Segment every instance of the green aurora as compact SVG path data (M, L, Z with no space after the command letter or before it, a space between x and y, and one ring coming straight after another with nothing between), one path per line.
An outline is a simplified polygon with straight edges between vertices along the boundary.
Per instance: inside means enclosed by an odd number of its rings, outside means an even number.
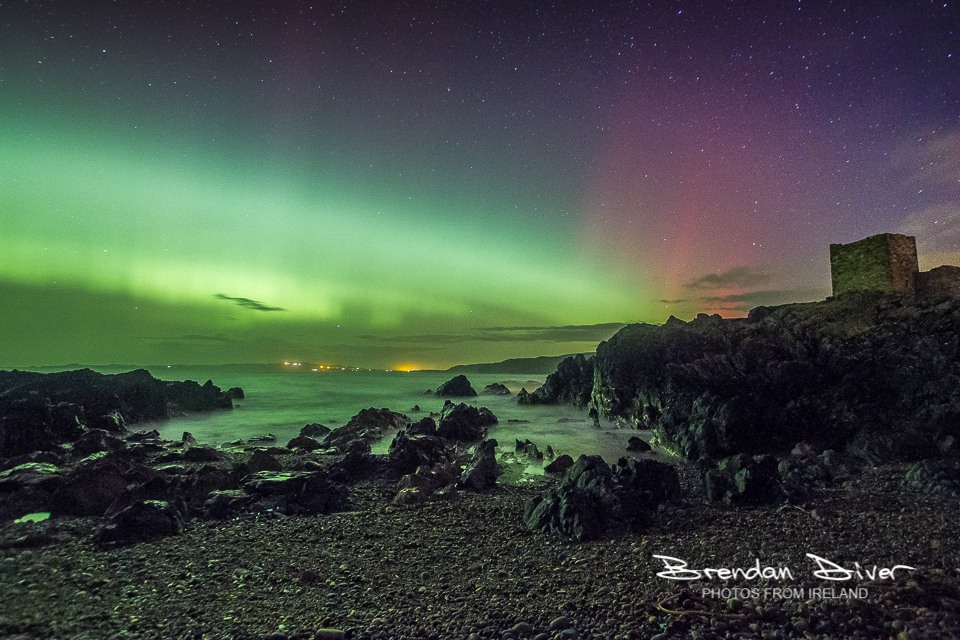
M0 346L0 368L69 364L210 364L294 360L384 368L440 368L462 363L590 351L623 323L693 317L698 312L743 315L751 306L821 298L829 293L828 245L886 231L917 234L922 254L949 259L957 255L957 141L957 42L947 13L906 3L879 12L829 10L811 22L802 9L733 3L712 13L700 8L614 7L600 11L557 5L549 9L493 4L405 7L384 3L117 3L98 0L71 5L44 0L0 4Z

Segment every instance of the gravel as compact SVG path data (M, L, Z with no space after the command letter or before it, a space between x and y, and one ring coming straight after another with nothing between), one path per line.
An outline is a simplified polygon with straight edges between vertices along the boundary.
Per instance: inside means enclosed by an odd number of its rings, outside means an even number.
M383 479L366 479L352 488L349 511L324 516L286 517L268 512L227 521L190 520L182 535L105 551L91 540L101 519L67 519L0 525L0 638L428 638L490 639L529 638L740 638L849 637L960 638L960 540L956 534L960 505L955 498L906 493L899 487L906 468L893 465L869 469L842 485L818 491L807 505L745 509L706 504L692 468L681 468L685 503L662 510L652 525L643 531L610 531L598 540L580 543L528 531L522 523L524 504L544 491L549 479L529 478L482 493L460 493L453 499L404 509L389 505L396 485ZM690 568L789 567L794 580L746 579L679 582L656 576L665 566L654 554L684 559ZM896 570L892 579L817 580L808 552L848 567L910 565L917 570ZM866 597L811 597L811 588L865 588ZM763 588L802 590L800 597L763 597ZM719 593L721 589L760 589L760 598L747 594Z

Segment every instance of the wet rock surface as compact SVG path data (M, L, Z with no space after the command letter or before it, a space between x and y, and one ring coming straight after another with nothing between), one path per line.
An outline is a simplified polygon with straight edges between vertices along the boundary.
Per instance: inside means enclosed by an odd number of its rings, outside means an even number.
M833 449L869 464L917 460L955 454L960 436L960 299L922 299L915 302L896 295L849 294L822 302L753 308L748 318L727 319L702 314L689 323L673 318L663 325L630 324L598 346L594 359L568 358L527 401L557 401L595 408L599 418L617 421L625 427L652 430L654 446L689 460L716 460L743 453L784 455L801 441L821 450Z
M89 369L46 374L18 371L0 371L0 459L40 450L51 450L62 444L82 440L89 430L100 430L115 434L123 434L129 425L148 420L158 420L188 413L233 408L232 398L243 397L239 387L227 394L208 380L203 386L193 381L174 382L158 380L144 369L113 375L100 374ZM101 447L103 443L95 442L91 447Z
M461 374L442 384L437 389L435 394L439 397L474 397L478 395L466 376Z

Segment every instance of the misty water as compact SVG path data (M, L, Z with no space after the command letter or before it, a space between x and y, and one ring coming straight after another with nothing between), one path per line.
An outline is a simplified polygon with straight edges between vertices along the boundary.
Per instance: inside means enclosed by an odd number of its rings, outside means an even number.
M218 373L213 382L224 389L240 386L246 398L234 401L234 410L191 415L156 423L136 425L135 429L156 428L164 439L181 439L183 431L189 431L199 442L213 445L270 434L276 436L278 447L295 437L306 423L320 423L332 428L343 425L363 408L386 408L406 414L414 421L440 411L445 400L428 393L453 376L448 372L340 371L336 372L270 373ZM499 440L498 452L513 450L515 439L532 441L543 451L549 444L557 454L598 454L611 464L624 456L628 438L639 432L619 429L612 422L602 422L598 430L585 412L569 406L517 406L516 394L522 386L530 390L543 382L546 376L506 374L467 374L476 391L496 381L511 389L511 396L488 395L454 401L490 408L500 422L490 429L489 436ZM389 432L374 448L374 453L385 453L394 434ZM152 372L161 379L173 379L161 371Z

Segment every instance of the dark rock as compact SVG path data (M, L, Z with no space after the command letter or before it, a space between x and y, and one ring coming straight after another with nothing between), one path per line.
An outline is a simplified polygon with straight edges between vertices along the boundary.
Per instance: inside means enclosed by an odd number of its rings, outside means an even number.
M593 538L612 526L621 525L640 526L649 522L661 504L681 499L679 477L674 467L651 460L621 459L613 469L599 456L580 456L561 481L558 486L527 504L524 519L528 528L573 537L579 540Z
M516 440L515 452L518 457L521 458L536 460L543 460L544 456L543 452L540 451L536 444L527 439L524 441Z
M198 444L194 436L190 432L184 431L182 435L181 441L184 445L191 446L197 446Z
M248 442L253 443L265 443L276 442L276 436L272 434L267 434L260 436L256 436L249 438Z
M117 409L100 416L90 417L87 421L87 427L91 429L100 429L114 433L123 433L126 429L126 421L122 414Z
M242 490L233 489L235 490L216 490L210 493L204 505L204 517L215 519L226 519L234 517L238 515L243 511L253 502L254 498Z
M0 371L0 457L9 457L35 450L48 449L79 439L87 428L99 428L114 433L122 433L126 426L148 420L159 420L183 413L233 407L230 398L211 383L201 386L192 381L170 382L157 380L144 369L121 374L106 375L85 369L74 371L46 374L17 371Z
M231 399L244 399L245 395L241 387L233 387L228 389L225 393L226 396Z
M64 481L52 497L50 511L56 515L87 516L102 516L110 505L126 491L128 482L124 477L123 469L119 464L105 455L94 456L82 462L70 473L64 476Z
M397 475L403 475L412 473L422 466L429 467L439 462L444 462L450 460L450 450L447 442L436 436L413 433L409 429L400 432L395 436L388 450L388 458Z
M358 479L367 475L371 472L378 466L376 458L368 452L360 451L352 451L344 455L340 462L332 466L329 478L332 480L342 478L344 482Z
M529 398L529 394L525 388L521 388L517 395L517 405L527 405L531 404Z
M335 429L325 436L322 443L325 448L334 448L343 453L350 451L370 452L372 443L379 441L384 436L384 431L405 428L411 423L410 419L403 414L384 409L369 408L362 410L343 426Z
M258 448L252 455L246 464L251 473L258 473L264 471L268 471L279 472L283 470L280 462L272 455Z
M102 429L93 429L83 434L73 445L73 453L78 456L84 457L97 452L121 450L120 449L126 448L127 444L124 440L113 435Z
M146 468L151 472L157 475L143 480L143 474L136 474L141 476L137 484L128 484L126 489L117 496L109 505L103 515L108 518L112 518L124 509L138 502L147 500L170 501L175 501L187 496L179 481L168 475L152 469ZM132 475L128 473L123 476L128 482Z
M139 431L126 435L125 438L128 442L135 442L137 443L151 441L156 441L160 440L160 433L155 429L148 431Z
M500 383L493 383L482 388L478 395L482 396L489 395L509 396L512 395L508 387Z
M719 501L732 505L754 505L767 504L781 500L787 496L782 486L777 458L769 455L750 456L745 453L720 460L715 465L707 465L701 474L708 500Z
M834 449L871 463L916 460L939 455L943 441L960 436L960 299L910 301L899 296L867 293L847 294L823 302L786 305L753 310L748 318L728 319L703 315L688 323L673 321L660 326L630 324L598 347L594 363L594 381L590 401L601 416L652 431L655 444L691 460L718 459L741 453L782 455L802 440L816 450Z
M138 502L122 510L112 519L113 523L99 530L94 538L102 545L123 544L149 540L182 533L184 524L183 512L170 502L149 500Z
M227 459L227 455L223 452L213 447L205 446L188 446L182 453L182 460L189 462L219 462Z
M477 396L477 392L473 388L466 376L461 374L444 383L437 388L436 393L437 397L473 397Z
M330 428L318 423L310 423L301 428L299 435L314 438L322 437L328 434L331 430Z
M286 446L289 449L299 448L309 452L323 447L323 445L311 437L305 436L299 436L290 440Z
M498 442L494 439L488 439L473 447L473 453L460 479L460 486L473 490L479 491L491 488L496 485L496 481L499 474L499 470L496 459L495 452Z
M555 404L562 403L571 404L578 407L584 407L590 402L594 381L594 358L587 359L581 354L561 360L555 372L549 375L543 385L523 397L518 394L518 404Z
M32 487L51 492L58 488L63 483L63 473L56 465L47 463L28 462L4 471L0 473L0 493L11 493L27 487Z
M448 401L442 410L436 435L446 439L464 441L476 441L485 437L489 426L497 424L497 418L485 407L479 409L475 407L461 403L455 405Z
M564 454L555 459L555 460L543 468L546 473L556 474L565 473L568 469L574 465L574 461L571 456Z
M251 506L255 509L258 504L262 511L276 509L288 514L305 513L325 513L339 508L345 497L343 488L329 482L324 472L272 472L266 471L251 475L243 480L243 489L249 494L255 496L256 500Z
M428 435L435 436L437 431L436 421L431 417L425 417L419 421L410 425L405 431L410 435Z
M960 461L953 459L932 459L922 461L914 465L908 470L902 483L904 488L926 495L935 494L941 494L956 498L960 496Z
M259 471L243 479L243 489L252 494L298 494L309 473L302 472Z
M636 436L631 436L628 441L627 451L636 452L646 452L652 450L649 444L644 441Z

